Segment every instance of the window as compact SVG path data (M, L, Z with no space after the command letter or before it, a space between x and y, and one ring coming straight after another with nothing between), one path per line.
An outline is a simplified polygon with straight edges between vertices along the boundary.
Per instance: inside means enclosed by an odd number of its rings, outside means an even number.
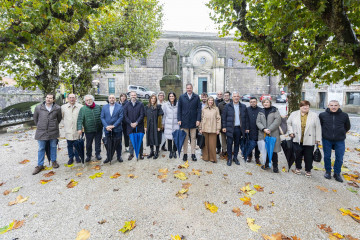
M140 87L139 88L140 90L144 92L146 91L144 88Z
M302 92L302 94L301 99L304 100L305 100L305 92Z
M115 79L113 78L109 78L108 80L109 94L115 94Z
M347 92L346 94L346 98L347 100L346 99L347 104L358 105L360 106L360 92Z
M205 57L201 57L200 59L200 63L201 65L205 65L206 61L206 58Z
M137 90L137 87L135 86L130 86L130 90Z
M140 65L142 66L146 66L147 64L146 58L141 58L140 61Z
M229 58L227 64L228 67L233 67L233 59L231 58Z

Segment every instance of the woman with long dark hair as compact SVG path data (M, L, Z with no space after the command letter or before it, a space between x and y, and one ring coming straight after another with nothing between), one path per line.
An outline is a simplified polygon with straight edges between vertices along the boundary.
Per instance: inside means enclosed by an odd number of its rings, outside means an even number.
M125 121L125 118L123 118L122 125L122 130L124 134L123 134L125 145L125 152L129 152L129 136L126 134L125 133L127 132L126 127L127 125ZM125 93L121 93L119 99L119 104L124 108L126 104L127 102L128 104L127 95Z
M172 157L177 158L176 152L177 150L176 146L173 140L173 136L172 134L174 131L179 129L179 127L177 117L177 111L178 111L176 94L174 92L170 92L168 95L168 102L167 102L162 106L163 110L164 113L162 122L164 127L164 133L168 143L169 156L170 160Z

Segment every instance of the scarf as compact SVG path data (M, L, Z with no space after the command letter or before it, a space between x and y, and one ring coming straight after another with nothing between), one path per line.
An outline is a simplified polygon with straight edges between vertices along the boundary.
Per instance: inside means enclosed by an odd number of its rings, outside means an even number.
M95 107L95 103L94 101L92 105L89 105L87 104L85 105L92 109Z

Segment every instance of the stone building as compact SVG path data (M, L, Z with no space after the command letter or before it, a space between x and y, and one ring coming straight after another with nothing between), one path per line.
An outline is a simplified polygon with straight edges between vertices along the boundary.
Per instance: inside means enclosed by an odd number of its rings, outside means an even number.
M178 32L164 32L161 38L157 40L153 49L149 56L145 59L128 59L116 61L109 69L104 70L100 73L94 73L95 82L99 83L98 93L106 95L113 92L116 96L123 92L127 92L127 85L140 85L152 91L156 92L160 91L160 81L163 76L163 56L167 47L169 42L173 42L175 49L180 53L180 77L181 75L184 91L186 83L192 83L194 87L194 92L198 93L205 92L215 92L221 90L238 91L241 95L251 93L259 96L262 94L270 94L274 95L279 94L278 77L265 76L263 77L259 75L254 67L240 62L243 56L240 52L239 43L229 37L225 38L220 38L214 33Z

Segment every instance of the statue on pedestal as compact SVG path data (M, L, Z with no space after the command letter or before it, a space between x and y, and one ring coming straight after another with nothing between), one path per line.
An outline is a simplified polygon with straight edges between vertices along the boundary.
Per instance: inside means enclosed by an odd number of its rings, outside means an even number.
M163 74L164 76L175 75L179 75L179 69L180 71L179 65L180 59L179 54L175 48L174 47L172 42L169 42L169 46L166 49L165 53L163 57Z

